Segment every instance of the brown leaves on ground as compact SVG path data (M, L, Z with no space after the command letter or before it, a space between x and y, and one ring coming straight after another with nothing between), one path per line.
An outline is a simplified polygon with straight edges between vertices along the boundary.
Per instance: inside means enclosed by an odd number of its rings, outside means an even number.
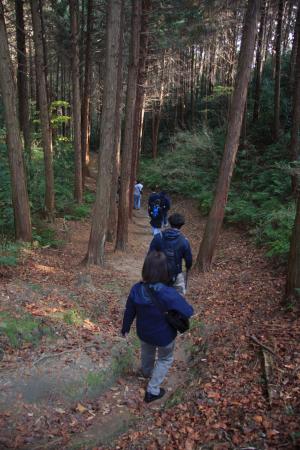
M30 411L27 404L19 407L19 414L0 413L0 429L8 431L0 439L0 448L34 448L34 442L43 437L48 441L58 440L57 447L65 448L72 435L83 431L100 417L106 417L125 409L144 418L111 447L118 449L176 449L195 450L203 447L212 450L298 448L300 432L300 333L298 313L284 309L281 305L285 276L279 271L275 271L260 250L256 249L242 233L231 228L223 231L218 247L216 260L211 272L203 274L192 273L189 280L188 300L194 305L202 325L192 330L189 337L193 347L190 371L183 386L184 395L171 407L162 408L162 404L149 406L142 403L145 383L134 376L119 380L116 390L110 390L93 402L78 401L71 407L62 404L50 405L40 417L36 415L35 404ZM108 341L118 336L124 303L131 284L139 279L142 262L151 238L144 219L144 230L141 224L131 224L129 251L124 254L112 252L112 246L108 245L107 264L104 268L91 267L88 271L80 264L86 251L89 232L88 222L70 223L71 241L62 250L38 249L27 254L23 264L14 273L2 278L0 307L15 314L25 310L49 323L59 336L59 345L50 347L48 341L42 339L40 347L34 348L30 344L19 349L7 348L0 369L9 368L23 360L34 362L50 353L62 352L92 346L93 357L100 362L109 353L109 345L106 349L96 346L99 333ZM196 256L204 225L193 202L173 200L174 209L185 213L187 226L183 230L190 240ZM254 336L259 342L273 351L272 399L268 398L261 357L261 346L249 337ZM56 318L73 309L84 312L82 321L75 328ZM37 292L27 291L24 287L29 284L37 287ZM104 450L107 446L93 447Z

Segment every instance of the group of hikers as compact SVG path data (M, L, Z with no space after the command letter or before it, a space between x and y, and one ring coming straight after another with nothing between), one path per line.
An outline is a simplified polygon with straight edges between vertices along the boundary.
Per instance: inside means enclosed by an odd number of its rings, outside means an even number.
M189 242L180 230L185 222L183 215L175 212L168 217L171 204L170 200L164 191L158 192L154 188L148 199L148 210L153 236L142 270L142 280L132 287L126 303L121 333L123 337L127 337L134 319L136 319L136 331L141 343L141 371L144 378L149 378L144 399L146 403L159 399L165 394L165 390L160 387L174 359L175 339L178 331L182 332L188 328L188 320L193 314L193 309L183 296L186 294L188 272L192 266L192 254ZM134 209L140 209L143 185L137 181L138 188L134 192ZM184 275L183 268L183 262L186 270Z

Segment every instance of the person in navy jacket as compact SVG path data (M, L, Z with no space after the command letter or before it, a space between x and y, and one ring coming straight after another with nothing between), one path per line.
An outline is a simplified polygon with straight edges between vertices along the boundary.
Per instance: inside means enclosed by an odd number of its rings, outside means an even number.
M165 191L161 191L160 194L162 210L163 219L162 223L162 227L167 227L168 225L168 211L170 210L171 204L170 198L167 195Z
M169 278L168 273L167 261L165 253L155 251L148 254L144 262L142 273L142 277L143 281L135 284L132 288L128 297L124 314L121 333L125 337L129 332L135 317L137 334L141 342L141 362L143 375L150 378L144 399L147 403L160 398L165 394L165 390L160 387L174 359L174 349L177 332L166 320L162 311L153 302L150 295L147 290L147 285L155 291L155 298L160 305L162 310L176 310L188 318L193 315L193 308L187 302L173 287L167 286ZM156 352L157 354L157 359L155 363Z
M187 273L192 268L192 254L190 245L188 239L179 231L185 222L184 216L178 213L174 213L168 217L170 227L161 233L154 236L150 244L149 253L154 250L159 251L163 251L167 256L170 280L173 286L180 294L185 295L186 291L186 281L183 273L182 264L184 260Z

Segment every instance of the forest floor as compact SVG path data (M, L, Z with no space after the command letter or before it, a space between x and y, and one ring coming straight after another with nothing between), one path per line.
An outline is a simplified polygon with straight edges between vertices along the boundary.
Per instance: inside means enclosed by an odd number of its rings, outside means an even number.
M56 248L24 249L19 267L2 269L0 280L0 402L0 449L150 449L209 449L214 450L237 449L300 449L300 343L299 312L281 305L284 283L283 273L273 267L242 231L231 228L223 229L212 271L204 274L191 273L187 298L193 305L196 313L190 332L177 338L176 361L165 383L167 394L162 400L148 405L142 402L146 382L138 373L138 340L133 329L128 341L120 337L122 315L130 286L139 280L143 261L151 239L150 228L145 210L135 211L130 228L128 252L114 252L111 244L107 245L105 268L86 267L81 263L86 252L90 226L89 220L75 222L58 219L55 224L56 234L65 244ZM174 197L172 211L184 212L187 224L183 230L189 239L196 256L205 221L201 218L194 201Z

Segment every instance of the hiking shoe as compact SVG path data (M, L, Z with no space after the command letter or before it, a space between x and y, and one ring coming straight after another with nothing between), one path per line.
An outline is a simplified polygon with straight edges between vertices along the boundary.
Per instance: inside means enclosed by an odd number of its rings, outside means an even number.
M160 390L159 394L155 395L148 392L145 393L144 402L149 403L153 401L157 400L161 398L165 395L165 390L162 388L160 388Z

